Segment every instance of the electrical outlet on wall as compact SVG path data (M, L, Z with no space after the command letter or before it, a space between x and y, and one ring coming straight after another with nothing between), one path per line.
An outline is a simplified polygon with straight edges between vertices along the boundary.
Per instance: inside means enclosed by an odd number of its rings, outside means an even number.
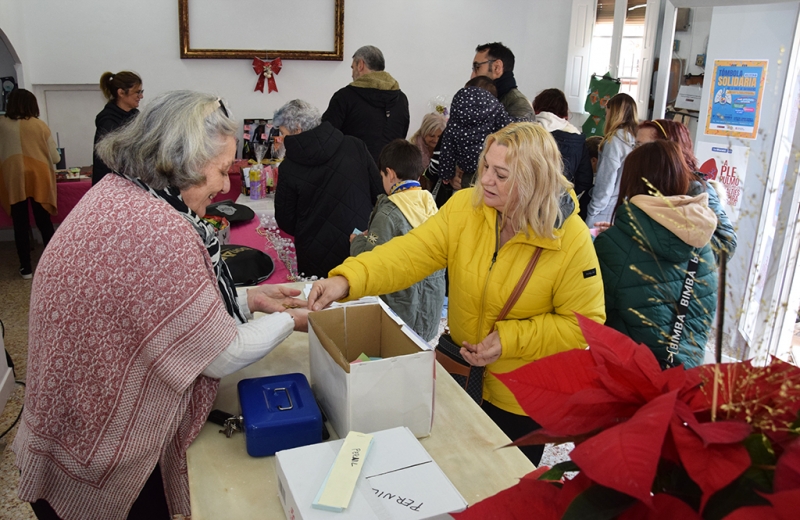
M697 55L696 56L695 65L699 67L704 67L705 65L706 54L699 54Z
M673 45L673 52L679 52L680 48L680 40L674 40Z

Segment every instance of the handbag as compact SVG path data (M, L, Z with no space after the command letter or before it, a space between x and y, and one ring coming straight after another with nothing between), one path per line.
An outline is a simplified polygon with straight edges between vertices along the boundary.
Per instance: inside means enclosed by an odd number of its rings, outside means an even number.
M449 334L444 334L440 336L436 352L436 359L442 366L479 406L482 402L483 388L483 380L485 376L485 366L472 366L460 353L461 347L455 343ZM505 305L499 313L495 323L504 319L522 294L541 255L541 248L537 247Z

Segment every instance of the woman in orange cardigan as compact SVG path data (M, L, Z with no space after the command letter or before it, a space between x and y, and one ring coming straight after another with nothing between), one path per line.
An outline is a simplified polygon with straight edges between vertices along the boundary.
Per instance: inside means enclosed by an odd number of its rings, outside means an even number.
M55 232L50 216L57 213L56 189L54 166L61 159L47 124L38 119L40 113L36 97L29 90L17 89L10 93L5 117L0 118L0 202L13 221L15 241L20 262L20 273L23 279L32 279L30 232L28 204L29 199L36 225L42 235L45 248Z

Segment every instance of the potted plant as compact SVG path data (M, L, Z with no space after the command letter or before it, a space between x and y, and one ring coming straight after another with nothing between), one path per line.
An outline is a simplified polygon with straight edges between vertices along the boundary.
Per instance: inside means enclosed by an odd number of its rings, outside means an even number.
M662 371L651 350L610 328L578 315L579 322L590 349L559 353L498 377L510 388L526 413L543 427L516 441L515 445L576 442L569 460L551 468L541 467L520 480L515 486L470 507L465 512L453 515L457 520L534 518L541 519L746 519L797 519L800 515L800 368L776 359L767 366L757 367L747 362L701 366L688 370L678 367ZM566 472L577 472L573 479L563 477Z

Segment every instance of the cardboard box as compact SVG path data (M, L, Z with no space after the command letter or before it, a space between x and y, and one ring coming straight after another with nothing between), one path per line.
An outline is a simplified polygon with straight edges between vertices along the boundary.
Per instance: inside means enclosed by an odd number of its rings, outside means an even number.
M430 434L433 419L435 352L387 306L378 299L377 303L346 305L309 314L309 357L312 388L328 419L339 437L345 437L350 430L369 433L405 425L419 438ZM381 359L350 365L362 352L371 357L381 357Z
M312 508L312 503L344 441L334 441L281 451L275 455L280 497L287 519L295 520L370 519L391 520L447 518L446 513L464 511L467 503L408 428L395 428L374 433L374 439L349 505L342 513L335 513Z
M702 88L698 85L683 85L679 87L679 92L676 100L674 104L675 108L688 110L699 111L701 102Z

